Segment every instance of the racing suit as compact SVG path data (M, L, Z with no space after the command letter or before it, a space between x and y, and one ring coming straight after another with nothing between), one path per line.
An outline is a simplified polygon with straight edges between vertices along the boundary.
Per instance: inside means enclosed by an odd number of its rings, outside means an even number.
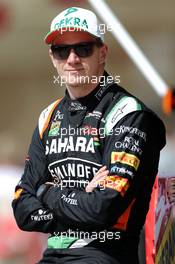
M151 192L158 169L160 150L165 146L165 129L161 120L138 99L129 93L110 79L108 74L104 72L104 83L100 82L96 88L88 95L77 100L71 100L67 91L64 97L53 103L42 112L39 118L38 125L34 132L25 165L24 173L15 190L15 197L12 203L15 218L18 225L22 230L49 233L48 246L40 263L80 263L119 263L123 264L138 263L138 247L140 231L144 223L149 206ZM92 179L98 170L105 164L108 168L109 174L104 181L99 183L92 192L86 192L85 187ZM46 182L54 182L54 185L45 185ZM42 189L37 193L41 186L47 187Z

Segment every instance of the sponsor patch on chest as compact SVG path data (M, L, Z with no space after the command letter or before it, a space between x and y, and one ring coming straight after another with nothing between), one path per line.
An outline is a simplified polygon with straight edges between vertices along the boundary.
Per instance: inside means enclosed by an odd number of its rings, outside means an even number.
M69 137L51 139L51 141L47 141L46 144L46 150L45 154L47 155L50 154L54 154L66 152L72 151L70 152L84 152L89 153L87 152L94 153L95 153L94 145L94 141L93 138L87 139L89 138L84 137L80 137L74 138L73 136L69 136Z

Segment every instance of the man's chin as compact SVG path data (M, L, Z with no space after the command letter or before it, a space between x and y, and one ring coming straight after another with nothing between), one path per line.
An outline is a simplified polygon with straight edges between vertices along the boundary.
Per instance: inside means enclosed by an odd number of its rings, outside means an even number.
M69 81L71 82L66 82L66 85L70 87L77 88L75 87L79 88L77 87L81 87L86 84L79 82L73 82Z
M88 84L88 78L83 77L85 76L80 76L76 75L74 76L69 76L69 77L66 81L67 85L74 87L79 86L85 85Z

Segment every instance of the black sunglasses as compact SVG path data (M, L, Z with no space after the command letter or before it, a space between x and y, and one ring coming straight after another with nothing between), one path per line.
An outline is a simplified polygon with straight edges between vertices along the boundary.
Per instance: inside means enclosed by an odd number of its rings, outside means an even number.
M70 54L71 49L73 49L77 56L82 57L80 58L85 58L91 56L93 53L95 44L97 46L102 46L102 43L98 42L80 42L80 43L68 45L64 44L60 45L51 45L51 47L50 47L53 54L56 58L62 59L64 60L68 58Z

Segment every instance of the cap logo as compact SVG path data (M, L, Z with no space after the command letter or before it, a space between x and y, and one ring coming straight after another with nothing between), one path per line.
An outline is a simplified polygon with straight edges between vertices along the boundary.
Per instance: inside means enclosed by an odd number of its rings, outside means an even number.
M71 13L78 11L78 9L76 8L70 8L66 10L68 12L63 16L66 16L70 14Z
M105 32L101 33L101 28L99 28L99 23L96 15L91 10L87 10L83 8L77 7L70 7L65 10L64 10L55 17L52 21L50 27L50 32L48 32L45 38L45 43L47 44L51 44L54 39L57 35L63 34L65 32L72 32L83 31L90 34L95 37L100 38L103 42L104 40L102 34L106 33Z
M63 19L55 24L54 29L56 30L63 27L77 27L84 28L88 29L88 25L86 19L82 20L80 18L76 17L72 17L64 19Z

